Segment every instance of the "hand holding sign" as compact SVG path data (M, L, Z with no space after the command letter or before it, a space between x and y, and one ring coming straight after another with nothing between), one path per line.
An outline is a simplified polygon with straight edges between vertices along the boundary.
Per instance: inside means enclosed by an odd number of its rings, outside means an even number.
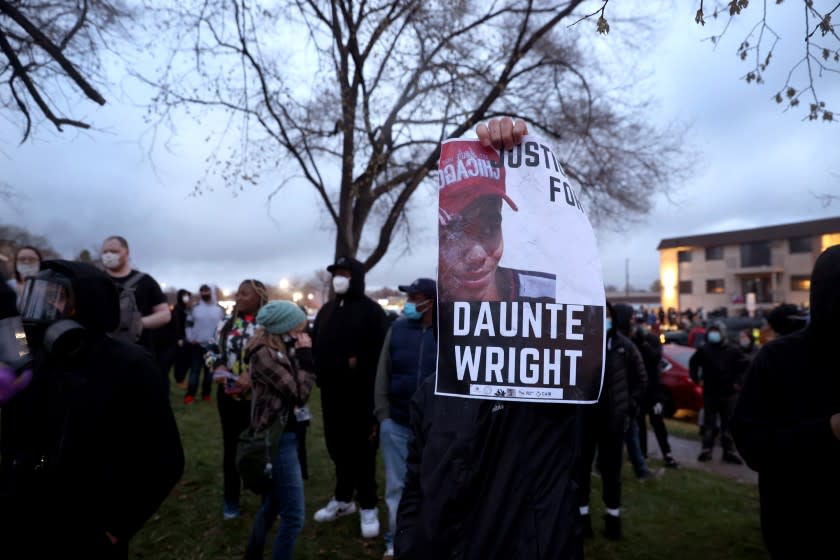
M527 125L524 121L518 119L515 123L512 119L506 117L502 119L492 119L486 124L479 124L476 129L479 141L483 147L493 147L497 149L503 148L510 150L515 146L521 144L523 137L528 134Z

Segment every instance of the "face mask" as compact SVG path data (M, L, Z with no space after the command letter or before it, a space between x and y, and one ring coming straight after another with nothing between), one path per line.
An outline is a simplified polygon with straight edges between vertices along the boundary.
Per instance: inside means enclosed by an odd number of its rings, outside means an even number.
M608 331L612 329L612 320L611 318L607 318L605 322L605 329Z
M721 333L720 333L716 331L712 331L707 334L707 338L710 343L715 344L720 343L722 339Z
M202 300L206 302L211 302L212 298L211 294L202 294L201 297Z
M182 302L186 304L190 302L191 298L189 297L191 296L186 295L182 296Z
M106 252L102 254L101 260L105 268L112 270L120 267L120 258L119 254L111 252Z
M26 278L36 275L40 270L40 266L36 264L27 264L17 263L17 270L21 277Z
M750 344L750 341L748 340L742 340L744 339L740 340L740 346L743 348L749 348Z
M342 276L334 276L332 280L333 288L336 294L340 295L344 294L349 290L350 284L350 279L346 277Z
M403 309L403 315L411 320L417 320L422 319L423 313L417 309L417 304L413 302L405 302Z

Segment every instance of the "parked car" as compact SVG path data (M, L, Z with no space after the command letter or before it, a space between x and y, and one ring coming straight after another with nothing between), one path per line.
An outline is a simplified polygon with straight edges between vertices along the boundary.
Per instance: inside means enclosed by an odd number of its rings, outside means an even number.
M663 344L674 344L687 346L688 342L688 333L683 330L669 330L661 333L660 336L660 342Z
M666 400L664 409L668 416L673 416L676 411L682 409L698 412L703 409L703 395L702 388L691 379L689 372L689 361L696 349L678 344L666 344L662 346L663 353L660 378L666 389Z

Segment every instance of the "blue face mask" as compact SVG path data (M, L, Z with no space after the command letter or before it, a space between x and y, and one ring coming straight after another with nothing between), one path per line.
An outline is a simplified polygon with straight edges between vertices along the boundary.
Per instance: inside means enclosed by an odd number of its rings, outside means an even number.
M605 329L608 331L612 329L612 320L611 318L607 318L605 322Z
M707 334L707 339L709 343L715 344L720 343L722 339L721 333L716 331L712 331Z
M403 309L403 314L409 319L413 320L417 320L421 319L425 310L421 311L417 310L417 304L413 302L406 302ZM421 305L425 303L427 302L421 302Z

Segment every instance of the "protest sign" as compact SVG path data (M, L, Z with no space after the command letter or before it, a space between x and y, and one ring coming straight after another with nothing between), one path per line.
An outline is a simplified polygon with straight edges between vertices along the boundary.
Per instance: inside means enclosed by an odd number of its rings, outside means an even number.
M572 186L547 142L530 134L514 149L498 151L471 140L449 140L442 144L439 166L438 367L436 394L481 399L546 402L593 403L599 398L603 377L605 336L604 325L605 297L595 235Z

